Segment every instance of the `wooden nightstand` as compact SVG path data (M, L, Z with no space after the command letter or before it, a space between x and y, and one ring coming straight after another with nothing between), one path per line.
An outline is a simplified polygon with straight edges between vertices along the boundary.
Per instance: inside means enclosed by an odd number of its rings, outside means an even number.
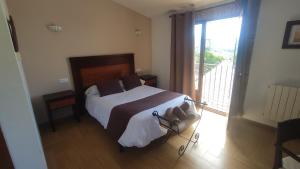
M139 78L145 81L145 85L152 86L153 87L157 87L157 76L153 75L142 75L138 76L141 77Z
M73 114L75 118L78 122L80 121L78 113L78 109L76 107L76 100L74 91L70 90L66 90L68 91L63 91L55 93L44 95L43 98L46 104L49 121L53 131L55 131L55 128L53 120L53 112L58 109L67 107L72 106L73 112Z

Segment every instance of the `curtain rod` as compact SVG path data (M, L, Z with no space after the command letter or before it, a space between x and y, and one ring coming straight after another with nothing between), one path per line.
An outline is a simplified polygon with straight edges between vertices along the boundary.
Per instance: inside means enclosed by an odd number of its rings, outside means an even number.
M198 13L196 12L201 12L206 10L210 10L211 9L220 7L229 5L237 3L239 0L235 0L235 1L222 4L220 4L213 6L201 9L195 10L193 11L195 12ZM170 19L173 15L179 14L183 14L183 13L192 11L194 10L190 10L190 11L174 12L173 14L169 14Z

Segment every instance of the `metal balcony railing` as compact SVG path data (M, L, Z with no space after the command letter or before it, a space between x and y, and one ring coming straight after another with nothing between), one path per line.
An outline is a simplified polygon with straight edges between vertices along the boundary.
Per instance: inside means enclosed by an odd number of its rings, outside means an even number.
M209 108L219 111L227 113L229 112L231 97L233 81L235 66L232 60L225 60L218 64L204 64L204 74L203 81L202 94L201 101L205 101L208 105ZM197 73L199 69L199 65L195 65L195 75L196 73L195 80L195 85L198 86L198 78Z

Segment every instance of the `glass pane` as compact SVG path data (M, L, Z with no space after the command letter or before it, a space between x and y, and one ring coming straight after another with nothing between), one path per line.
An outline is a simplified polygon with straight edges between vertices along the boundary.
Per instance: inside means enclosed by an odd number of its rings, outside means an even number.
M235 65L237 46L239 38L241 26L241 17L234 17L236 18L231 18L207 22L206 27L206 45L204 63L204 72L202 92L202 100L207 102L210 107L219 111L228 112L229 110L233 80Z
M201 42L202 28L202 24L198 24L194 26L194 31L195 41L194 45L195 44L194 61L194 68L195 84L195 89L198 90L199 71L200 62L200 58Z

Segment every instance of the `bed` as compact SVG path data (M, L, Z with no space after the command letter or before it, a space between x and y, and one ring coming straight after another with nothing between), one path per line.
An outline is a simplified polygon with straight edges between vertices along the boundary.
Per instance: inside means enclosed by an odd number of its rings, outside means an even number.
M69 59L76 93L76 98L78 102L78 105L81 111L86 111L102 125L105 130L109 129L112 123L110 123L113 110L118 106L132 103L133 104L137 104L144 99L152 97L154 98L158 95L167 91L161 89L143 85L124 92L109 95L101 97L96 94L87 94L86 90L95 83L100 80L119 79L124 76L136 73L135 72L134 67L134 54L119 54L115 55L111 55L76 57L72 57ZM157 118L153 117L152 113L157 110L162 116L167 108L181 105L184 101L185 95L179 94L175 97L171 97L167 100L165 100L160 103L141 110L130 118L122 134L115 140L123 147L144 147L154 140L163 136L166 132L160 126Z

